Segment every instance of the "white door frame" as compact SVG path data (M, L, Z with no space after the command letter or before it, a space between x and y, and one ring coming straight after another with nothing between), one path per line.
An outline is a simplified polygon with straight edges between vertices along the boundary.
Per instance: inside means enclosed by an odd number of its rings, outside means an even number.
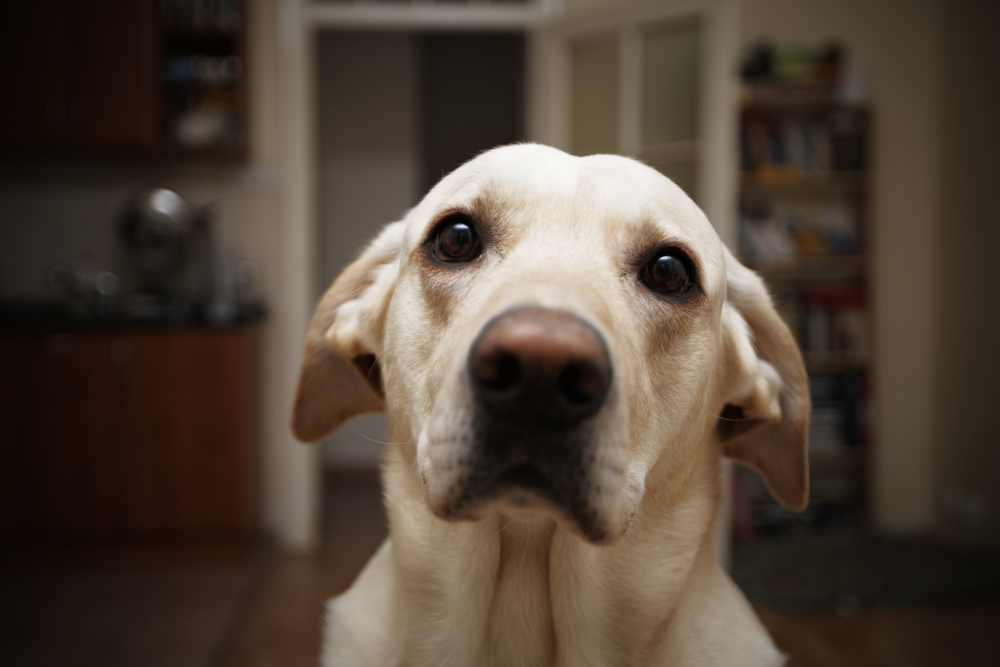
M707 29L703 81L713 82L702 90L701 108L709 111L698 156L705 176L701 199L706 212L728 244L735 238L735 99L728 83L738 41L740 0L675 0L613 9L584 18L562 19L561 0L541 0L527 5L481 4L460 5L355 3L351 5L303 0L278 0L278 71L281 190L277 288L273 311L277 373L264 394L269 404L284 407L284 418L268 417L264 426L263 475L263 510L265 526L285 548L301 551L314 549L319 545L321 492L319 447L301 445L291 436L288 420L309 321L319 289L317 158L318 133L315 112L315 69L317 33L322 29L491 30L524 29L527 39L526 128L529 139L565 148L566 76L568 62L562 30L585 30L589 21L628 20L645 17L664 18L682 12L703 14Z

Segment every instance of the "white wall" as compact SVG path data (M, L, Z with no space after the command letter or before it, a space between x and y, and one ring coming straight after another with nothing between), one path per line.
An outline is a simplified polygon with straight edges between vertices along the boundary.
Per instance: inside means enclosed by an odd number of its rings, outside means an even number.
M322 32L318 47L318 100L321 272L324 290L384 224L399 219L404 211L416 204L419 198L420 162L418 158L419 105L417 39L414 33ZM382 449L386 425L384 415L369 415L348 422L322 445L325 465L344 467L375 467Z
M0 169L0 295L15 298L52 298L44 283L45 272L50 265L69 261L85 253L103 266L116 271L114 225L116 214L131 191L142 186L163 186L174 190L196 205L210 204L218 217L215 231L220 247L234 247L239 256L256 259L262 266L263 289L267 295L273 273L268 247L273 243L277 181L277 173L272 165L232 166L207 166L181 162L165 163L159 160L123 161L86 158L58 158L54 160L7 161Z
M322 249L321 270L324 289L384 224L396 220L418 200L418 69L416 36L411 33L330 32L320 34L318 64L320 227Z

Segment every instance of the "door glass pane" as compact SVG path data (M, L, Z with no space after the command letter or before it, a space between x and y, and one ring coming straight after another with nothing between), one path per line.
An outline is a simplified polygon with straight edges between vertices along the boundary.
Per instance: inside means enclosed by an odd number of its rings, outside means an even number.
M695 162L675 162L663 164L656 164L655 162L650 164L655 169L669 178L684 191L689 196L697 202L696 191L696 175L697 171Z
M654 27L643 32L642 43L643 60L642 145L650 145L696 139L699 60L700 26L695 23Z
M591 40L575 42L572 47L572 151L578 155L587 155L597 153L615 153L618 148L619 49L617 36L613 34L606 37Z

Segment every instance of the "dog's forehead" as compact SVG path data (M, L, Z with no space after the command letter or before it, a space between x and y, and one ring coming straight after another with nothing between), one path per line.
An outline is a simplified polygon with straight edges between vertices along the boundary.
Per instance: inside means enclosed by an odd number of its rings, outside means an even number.
M521 144L488 151L457 169L439 182L413 212L407 234L407 246L412 247L420 243L429 224L452 211L465 211L479 218L499 221L515 240L528 234L573 231L597 231L606 245L634 245L642 240L653 244L660 240L678 242L697 249L712 266L721 263L721 241L702 211L678 186L655 170L635 160L616 155L597 155L579 158L550 147L532 144Z

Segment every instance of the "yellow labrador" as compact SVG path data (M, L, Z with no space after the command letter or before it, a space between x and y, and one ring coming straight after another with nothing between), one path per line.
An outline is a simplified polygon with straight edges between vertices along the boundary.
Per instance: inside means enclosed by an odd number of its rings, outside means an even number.
M391 429L382 472L391 534L350 589L329 604L324 665L488 666L777 665L784 662L748 603L720 566L713 552L713 528L720 503L720 460L725 455L756 468L782 504L800 510L807 501L806 435L809 410L807 379L800 353L757 276L733 259L700 209L673 182L635 160L605 155L578 158L540 145L514 145L486 152L445 177L404 220L389 225L323 296L309 332L291 424L298 439L320 440L356 414L387 410Z

